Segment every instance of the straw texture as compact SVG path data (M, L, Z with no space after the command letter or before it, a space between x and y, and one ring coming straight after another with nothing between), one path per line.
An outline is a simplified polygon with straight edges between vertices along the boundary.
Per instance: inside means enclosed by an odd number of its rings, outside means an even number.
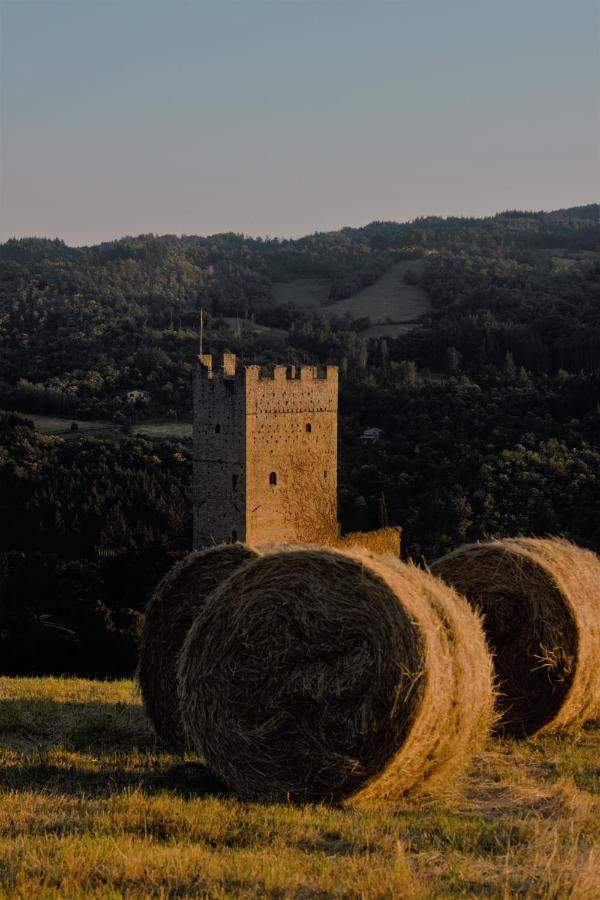
M493 652L499 684L500 729L507 734L522 736L542 731L580 728L587 720L600 717L600 561L596 555L562 539L517 538L465 546L435 562L431 570L452 585L483 613L486 636Z
M139 657L137 676L141 691L144 708L159 741L174 753L183 754L186 748L184 731L181 721L176 684L177 659L190 625L210 593L245 563L256 557L256 552L241 544L231 544L193 552L172 567L160 582L146 608Z
M446 792L486 738L493 715L492 667L478 617L453 590L421 569L362 551L288 548L271 552L235 573L205 601L186 637L179 664L180 703L188 737L211 770L243 798L293 801L396 800L408 794Z

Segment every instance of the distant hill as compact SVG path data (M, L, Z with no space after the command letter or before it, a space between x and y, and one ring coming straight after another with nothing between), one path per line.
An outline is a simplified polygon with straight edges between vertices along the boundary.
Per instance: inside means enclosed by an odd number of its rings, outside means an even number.
M302 361L309 354L322 361L364 360L370 354L365 342L383 336L403 342L393 352L436 369L444 341L466 353L466 316L486 312L512 331L504 342L529 365L571 365L596 353L579 345L596 340L588 327L595 307L587 305L580 278L588 278L599 251L598 203L549 212L508 210L487 218L426 217L407 222L372 222L365 226L311 234L296 240L262 239L231 233L208 236L138 235L87 247L69 247L59 239L35 238L11 239L0 247L0 404L32 412L103 420L125 414L119 402L125 390L148 390L152 403L137 416L159 417L172 410L187 415L190 407L190 367L196 347L199 309L206 311L206 339L214 350L230 349L263 363L284 356ZM555 349L532 352L540 328ZM549 324L532 324L556 315L563 318L555 333ZM489 340L484 354L495 359L501 351ZM515 326L536 331L525 339ZM222 322L239 322L241 327L224 328Z
M551 212L508 210L487 218L429 217L407 222L381 222L288 240L262 240L231 233L203 237L139 235L88 247L68 247L60 240L29 238L0 245L0 408L34 416L37 430L4 417L0 432L0 547L86 556L99 546L186 548L189 530L191 377L198 348L198 312L205 309L204 346L216 355L225 349L266 368L275 362L333 364L340 366L340 521L348 531L369 530L386 522L402 526L404 553L429 560L466 541L513 534L564 534L585 546L600 549L600 234L597 203ZM358 437L371 426L384 429L378 446L363 447ZM128 392L142 390L147 403L127 403Z

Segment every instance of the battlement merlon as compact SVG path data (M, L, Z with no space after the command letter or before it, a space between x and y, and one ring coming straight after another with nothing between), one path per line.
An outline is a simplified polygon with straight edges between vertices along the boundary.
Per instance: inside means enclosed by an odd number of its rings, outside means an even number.
M222 371L224 376L235 377L236 373L236 355L231 353L224 353L222 361Z
M245 369L246 382L272 382L301 381L305 382L312 381L324 383L328 382L337 385L339 372L338 367L329 365L325 366L304 365L299 367L291 365L276 365L268 374L262 374L260 365L247 365Z
M206 377L212 378L212 364L213 362L211 354L199 354L198 357L199 367L202 374L206 375Z
M222 359L220 367L213 370L213 358L211 354L198 354L198 360L200 373L211 380L216 374L230 378L236 376L236 370L237 362L236 355L231 353L224 353Z
M307 365L298 366L290 365L275 365L270 372L263 374L259 365L239 366L235 353L224 353L219 367L213 367L213 358L211 354L204 354L198 355L199 371L200 378L214 379L219 377L228 379L235 378L243 378L246 384L284 384L289 382L309 384L337 389L339 374L338 367L329 365L325 366Z

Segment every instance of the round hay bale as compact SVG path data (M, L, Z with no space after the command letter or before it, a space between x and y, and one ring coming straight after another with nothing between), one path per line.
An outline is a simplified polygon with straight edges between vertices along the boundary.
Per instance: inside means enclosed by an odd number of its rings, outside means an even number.
M487 639L493 653L499 686L500 731L515 736L526 736L542 730L575 729L600 714L600 559L594 554L562 539L517 538L465 546L435 562L430 569L465 596L483 615Z
M190 625L209 594L241 566L258 555L243 544L231 544L193 552L174 565L159 583L145 611L137 673L137 679L140 686L144 708L159 741L174 753L183 754L186 748L185 735L181 721L176 683L177 659Z
M304 802L398 799L409 793L445 791L486 738L493 715L492 665L477 615L452 589L422 570L356 550L346 551L307 548L278 550L249 563L209 597L188 632L179 662L179 692L182 715L189 738L210 769L244 799Z

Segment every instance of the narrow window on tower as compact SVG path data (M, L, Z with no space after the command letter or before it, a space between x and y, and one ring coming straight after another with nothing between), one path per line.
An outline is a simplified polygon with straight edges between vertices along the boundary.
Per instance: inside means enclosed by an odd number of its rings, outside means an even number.
M237 484L238 478L237 474L233 474L232 477L232 489L235 491L237 488Z
M277 475L274 471L269 474L269 484L272 485L276 485L277 483Z
M221 429L221 428L220 424L216 424L215 427L215 433L220 433Z
M312 431L312 427L311 423L306 423L306 432L309 433Z

